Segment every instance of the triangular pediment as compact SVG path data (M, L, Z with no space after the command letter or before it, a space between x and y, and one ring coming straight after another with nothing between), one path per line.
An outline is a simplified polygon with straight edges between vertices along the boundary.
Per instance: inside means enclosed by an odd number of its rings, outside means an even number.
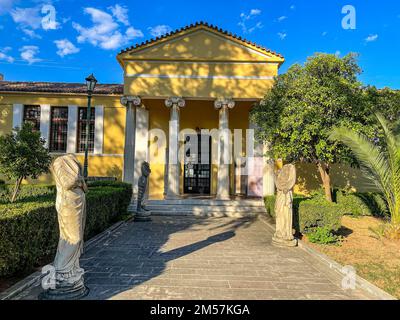
M284 61L283 57L270 51L235 36L214 29L203 25L192 28L186 29L175 34L158 39L121 52L118 58L120 61L134 59L147 60L179 60L202 61L236 61L257 62L261 61L282 63Z

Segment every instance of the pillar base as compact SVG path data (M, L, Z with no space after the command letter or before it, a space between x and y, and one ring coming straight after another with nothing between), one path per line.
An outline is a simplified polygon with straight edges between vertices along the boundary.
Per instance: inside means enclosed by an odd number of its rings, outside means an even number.
M74 285L56 288L57 289L50 289L46 290L39 294L38 300L78 300L88 295L89 289L84 285L83 278L75 284Z
M288 240L286 239L278 238L274 236L273 236L272 240L272 244L276 246L285 247L296 247L297 245L297 239Z
M151 211L149 211L145 210L147 211L135 212L134 219L135 222L147 222L152 220L151 217Z

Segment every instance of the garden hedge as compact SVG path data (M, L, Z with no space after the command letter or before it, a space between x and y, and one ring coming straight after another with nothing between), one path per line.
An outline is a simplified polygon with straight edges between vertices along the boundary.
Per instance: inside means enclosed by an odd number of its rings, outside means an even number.
M363 193L353 193L342 190L335 190L334 195L336 203L328 203L324 198L323 193L316 193L309 197L298 195L294 195L293 200L294 226L297 232L306 233L307 231L317 227L324 227L328 228L332 231L337 231L340 227L340 222L343 215L364 216L364 215L383 216L387 215L387 206L381 195L373 192ZM267 213L275 219L274 205L276 196L266 196L264 200Z
M54 187L46 187L24 186L22 193L25 197L20 196L18 201L14 203L0 204L0 276L10 276L18 272L31 269L42 264L44 260L54 256L56 250L59 234L56 209L55 208L55 192ZM90 185L87 197L87 213L85 231L85 241L107 228L110 224L119 219L126 213L131 198L132 190L131 185L117 182L110 182L99 185Z
M342 207L343 213L347 215L360 216L380 216L382 217L388 215L387 205L382 196L378 193L369 192L367 193L361 193L357 192L351 193L340 191L336 191L336 202Z

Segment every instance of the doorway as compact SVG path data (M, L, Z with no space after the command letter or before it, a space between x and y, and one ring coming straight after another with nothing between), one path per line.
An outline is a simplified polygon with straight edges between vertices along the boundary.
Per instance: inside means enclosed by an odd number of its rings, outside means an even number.
M184 177L184 194L192 194L209 195L211 190L211 135L193 134L187 134L185 137Z

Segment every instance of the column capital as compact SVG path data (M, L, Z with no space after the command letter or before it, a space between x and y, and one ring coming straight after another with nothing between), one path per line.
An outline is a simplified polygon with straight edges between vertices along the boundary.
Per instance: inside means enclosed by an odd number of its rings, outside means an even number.
M165 100L165 106L169 108L173 107L174 106L178 106L176 107L183 108L185 105L185 100L181 97L170 97Z
M121 104L127 107L129 105L140 106L141 102L141 98L138 96L122 96L120 99Z
M235 104L235 101L231 98L220 98L216 100L215 99L214 105L215 109L219 110L225 107L230 109L234 108Z

